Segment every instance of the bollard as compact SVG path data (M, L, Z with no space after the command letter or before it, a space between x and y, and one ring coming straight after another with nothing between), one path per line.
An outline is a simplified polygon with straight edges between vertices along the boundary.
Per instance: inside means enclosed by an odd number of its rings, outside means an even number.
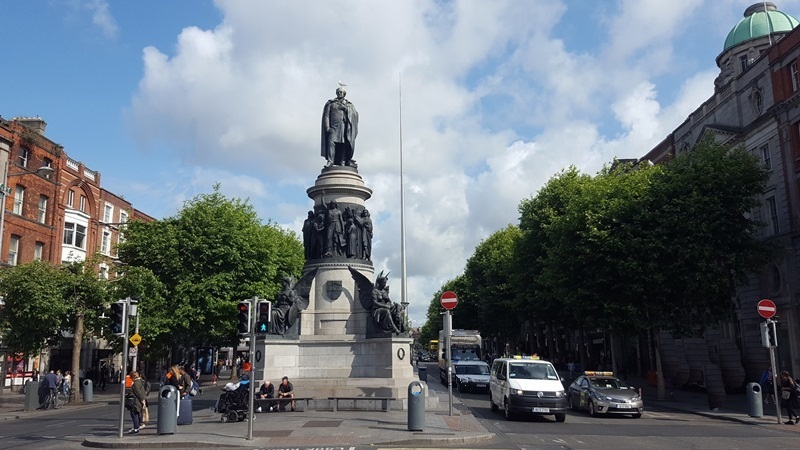
M39 389L40 383L37 381L27 381L25 385L25 391L24 410L29 411L36 410L41 403L39 401Z
M90 379L85 379L83 382L83 401L91 403L93 400L93 391L92 380Z
M761 418L763 415L762 389L759 383L752 382L747 384L746 391L748 414L750 417Z
M418 376L420 381L423 382L427 383L427 368L418 366Z
M177 389L170 385L165 385L160 388L158 397L159 401L158 406L157 429L157 434L175 434L177 428L178 410L178 405L179 397Z
M423 431L425 420L425 387L420 381L414 381L409 384L408 389L408 431Z

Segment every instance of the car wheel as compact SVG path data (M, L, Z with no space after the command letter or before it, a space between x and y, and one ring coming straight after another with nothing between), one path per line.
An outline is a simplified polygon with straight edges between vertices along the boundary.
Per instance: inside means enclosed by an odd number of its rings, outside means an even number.
M590 399L588 402L589 415L592 416L598 416L599 414L596 409L595 406L594 402Z
M631 416L636 419L637 419L641 417L643 415L640 413L636 413Z
M556 421L559 422L565 422L566 418L566 413L556 413L555 416Z
M498 405L493 401L492 396L490 391L489 396L489 398L491 410L493 412L497 412L499 409Z
M515 416L510 410L509 402L506 398L504 401L504 411L506 420L510 421L514 421Z

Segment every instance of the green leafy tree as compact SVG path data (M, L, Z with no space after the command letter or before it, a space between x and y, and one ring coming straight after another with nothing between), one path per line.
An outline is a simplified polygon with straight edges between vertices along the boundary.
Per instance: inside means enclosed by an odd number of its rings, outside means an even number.
M171 332L154 336L152 344L167 348L192 345L219 346L239 342L235 330L235 306L237 302L255 296L271 299L279 292L281 277L286 274L299 276L304 262L302 244L293 233L270 223L263 225L248 201L227 198L219 192L219 185L215 185L213 193L199 195L187 202L177 216L150 223L131 223L126 230L126 240L119 248L121 259L130 266L148 268L163 285L166 299L163 309L148 312L159 317L154 321L162 328L168 327Z
M99 279L93 269L96 265L96 260L92 258L85 261L70 263L60 266L54 266L46 262L36 261L6 269L0 281L0 290L6 303L0 311L0 327L2 327L4 343L13 351L33 355L40 353L45 347L60 344L64 333L71 333L73 337L73 352L71 365L73 373L79 373L81 350L85 333L94 334L99 330L100 322L98 318L108 300L107 282ZM73 392L78 392L78 377L73 377Z

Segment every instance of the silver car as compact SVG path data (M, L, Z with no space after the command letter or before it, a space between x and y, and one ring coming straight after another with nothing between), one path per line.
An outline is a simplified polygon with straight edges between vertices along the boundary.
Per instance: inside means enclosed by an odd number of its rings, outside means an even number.
M639 391L613 376L613 372L586 372L580 376L569 386L567 396L568 406L573 410L587 410L591 416L606 414L615 414L630 415L635 418L640 418L643 411L643 402Z
M454 386L461 392L473 391L476 392L488 392L489 388L490 376L489 367L487 363L480 361L461 361L453 364L454 376Z

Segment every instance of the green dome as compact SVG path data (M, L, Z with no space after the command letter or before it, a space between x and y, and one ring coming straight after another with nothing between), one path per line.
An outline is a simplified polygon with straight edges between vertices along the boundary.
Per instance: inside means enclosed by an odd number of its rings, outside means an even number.
M744 18L730 31L725 41L724 51L730 48L746 41L776 33L787 33L797 26L800 22L793 17L778 10L775 4L771 2L762 2L749 6L744 14Z

